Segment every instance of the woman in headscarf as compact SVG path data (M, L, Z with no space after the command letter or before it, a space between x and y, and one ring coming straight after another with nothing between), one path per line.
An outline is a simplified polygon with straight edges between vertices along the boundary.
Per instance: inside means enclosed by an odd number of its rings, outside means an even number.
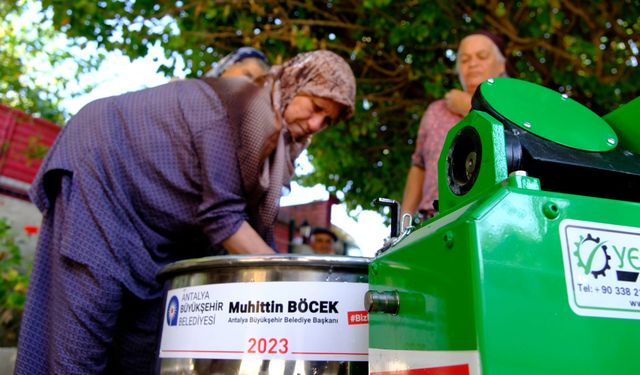
M293 162L309 141L309 137L330 124L351 116L354 109L355 79L347 63L330 51L315 51L299 55L268 73L257 85L246 79L232 78L175 81L165 85L91 102L71 119L48 154L32 186L32 200L44 214L20 337L16 365L16 374L153 373L162 315L162 286L156 276L161 268L177 260L225 253L272 253L273 231L281 189L293 173Z
M227 55L214 64L212 69L206 73L206 77L222 77L243 76L250 79L254 79L265 74L269 71L269 62L266 56L260 51L252 47L242 47Z

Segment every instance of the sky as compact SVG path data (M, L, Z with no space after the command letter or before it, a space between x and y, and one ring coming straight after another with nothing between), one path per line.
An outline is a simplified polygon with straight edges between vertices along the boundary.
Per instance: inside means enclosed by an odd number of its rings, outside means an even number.
M81 77L81 84L96 84L95 88L89 93L75 98L71 98L63 102L63 106L73 115L88 102L104 97L155 86L168 82L168 78L156 72L158 65L165 60L162 49L158 47L149 49L149 54L144 58L140 58L131 62L128 58L117 52L109 53L99 72ZM332 223L351 235L360 249L363 256L374 256L376 251L382 247L384 239L389 235L389 227L384 225L382 216L371 210L358 210L357 215L357 221L350 217L344 204L333 205L332 212ZM291 193L281 199L281 205L285 206L306 203L317 200L328 200L329 194L321 184L311 188L300 187L297 183L292 183ZM309 173L313 171L304 153L297 161L296 173ZM178 73L179 78L184 78L184 73Z

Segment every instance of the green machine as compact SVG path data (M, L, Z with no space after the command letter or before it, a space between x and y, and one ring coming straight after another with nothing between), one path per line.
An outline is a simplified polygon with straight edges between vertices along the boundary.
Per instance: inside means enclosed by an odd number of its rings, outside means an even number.
M485 80L473 97L473 110L448 133L439 162L439 214L417 228L399 228L388 245L380 250L369 266L370 289L364 300L369 312L369 365L371 374L486 374L524 375L529 374L640 374L640 361L636 357L640 344L640 115L640 97L602 118L566 96L534 84L507 77Z

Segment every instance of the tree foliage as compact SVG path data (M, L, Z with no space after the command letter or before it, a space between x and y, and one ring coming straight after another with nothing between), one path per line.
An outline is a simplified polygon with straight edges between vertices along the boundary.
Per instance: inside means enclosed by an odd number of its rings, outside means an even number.
M333 50L348 59L358 79L357 115L348 122L339 124L316 136L309 150L315 173L300 178L303 184L323 183L331 191L344 193L344 201L352 208L362 204L366 209L373 198L383 196L400 200L420 117L429 102L439 98L449 89L460 85L454 70L457 42L468 32L482 28L500 34L507 42L507 56L517 71L516 76L566 93L601 115L638 95L640 88L638 61L638 36L640 32L640 6L638 0L624 0L613 2L583 2L575 0L525 0L509 2L490 0L461 1L455 0L367 0L289 1L124 0L114 1L98 0L42 0L54 10L54 25L71 37L83 37L97 42L108 50L121 50L132 58L144 56L151 45L161 43L168 57L183 57L191 76L201 76L214 61L239 46L250 45L262 49L276 64L302 51L323 48ZM160 67L169 76L175 69L175 64Z
M21 0L14 2L0 2L0 101L7 105L47 119L59 124L63 124L66 114L61 105L62 100L70 96L79 95L87 91L89 87L72 89L68 86L77 82L77 78L84 73L93 71L99 64L101 59L100 55L83 59L77 56L63 34L55 30L51 21L51 12L38 12L39 4L31 0Z

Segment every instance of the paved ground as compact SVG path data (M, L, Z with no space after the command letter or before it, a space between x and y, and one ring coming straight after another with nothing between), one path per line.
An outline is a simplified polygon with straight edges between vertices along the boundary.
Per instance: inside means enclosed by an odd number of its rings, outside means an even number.
M14 371L14 368L16 356L16 348L0 348L0 375L12 375Z
M0 195L0 217L7 218L11 225L13 230L19 238L24 257L32 260L37 240L37 235L27 235L24 230L24 226L37 226L39 229L42 217L40 213L32 203L4 195Z

